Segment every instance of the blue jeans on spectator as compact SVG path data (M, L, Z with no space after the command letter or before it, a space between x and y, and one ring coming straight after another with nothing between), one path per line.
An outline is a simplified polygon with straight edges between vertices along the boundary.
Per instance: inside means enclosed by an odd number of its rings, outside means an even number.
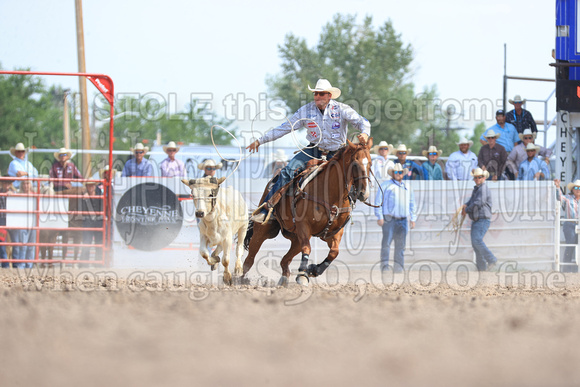
M576 224L575 222L563 222L563 231L565 238L566 244L578 244L578 235L575 230ZM565 251L562 262L565 263L570 263L575 262L576 247L572 246L566 246ZM561 267L561 272L578 272L578 265L565 265Z
M404 268L404 252L406 244L406 237L408 230L408 218L395 218L389 215L384 215L384 222L382 228L383 235L381 247L381 270L389 270L390 245L394 239L394 272L401 272Z
M0 246L0 259L7 259L7 257L6 246ZM2 268L7 268L9 267L9 263L7 262L2 262L1 265Z
M36 242L36 231L27 229L12 229L14 230L9 230L12 242L17 243L32 243ZM35 252L35 246L13 246L12 251L12 258L22 260L27 259L34 260ZM24 263L13 263L13 267L18 268L32 268L34 263L30 262Z
M480 219L473 222L471 228L471 240L473 248L475 252L476 258L476 265L479 271L485 271L488 264L494 263L498 260L494 255L489 249L483 241L483 239L490 225L490 219Z

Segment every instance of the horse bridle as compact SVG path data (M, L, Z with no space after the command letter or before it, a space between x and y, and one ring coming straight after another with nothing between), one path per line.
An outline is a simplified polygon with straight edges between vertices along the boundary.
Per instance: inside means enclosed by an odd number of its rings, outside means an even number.
M365 168L358 168L363 170L364 176L352 177L353 186L355 191L355 197L358 197L360 193L359 193L355 183L359 180L363 179L367 179L371 182L370 176L367 175ZM343 166L345 186L345 189L348 193L348 186L349 180L347 177L347 171L345 165L345 161L343 157ZM357 153L364 150L363 148L359 148L351 155L351 163L348 165L351 166L352 165L352 161ZM366 201L360 201L368 206L376 208L380 207L380 206L372 204ZM357 161L354 161L358 164L361 164ZM372 175L372 168L370 171Z

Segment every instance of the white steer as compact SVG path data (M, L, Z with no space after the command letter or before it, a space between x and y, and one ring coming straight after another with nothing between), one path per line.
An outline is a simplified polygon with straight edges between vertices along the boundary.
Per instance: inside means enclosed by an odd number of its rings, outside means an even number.
M190 188L196 210L195 215L199 219L200 241L200 254L215 271L220 260L219 254L223 251L222 263L224 267L224 283L232 284L232 276L229 270L229 259L234 235L237 233L236 260L234 274L237 278L243 274L242 261L243 249L243 243L248 227L248 211L246 203L240 193L232 187L219 187L225 178L207 177L189 180L183 179L182 182ZM210 249L215 246L215 250L210 254Z

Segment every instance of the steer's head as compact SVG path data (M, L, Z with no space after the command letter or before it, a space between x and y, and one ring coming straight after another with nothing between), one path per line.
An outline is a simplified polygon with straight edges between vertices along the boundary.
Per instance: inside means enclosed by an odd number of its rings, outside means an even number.
M196 210L195 214L197 218L202 218L214 211L216 204L216 200L218 193L220 184L225 180L225 177L220 178L210 177L203 177L205 178L192 179L188 180L183 178L182 182L190 188Z

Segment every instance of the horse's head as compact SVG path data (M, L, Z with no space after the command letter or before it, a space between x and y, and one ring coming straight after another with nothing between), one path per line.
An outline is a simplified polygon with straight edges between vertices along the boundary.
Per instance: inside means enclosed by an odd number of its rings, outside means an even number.
M348 147L347 152L351 153L351 157L347 177L351 179L356 198L362 202L366 202L370 195L370 181L371 159L370 150L374 141L370 138L364 145L363 143L355 144L347 140Z
M219 186L227 178L223 177L218 179L213 177L204 177L206 178L190 179L192 180L182 179L182 182L190 188L196 210L195 214L197 218L202 218L214 211L216 204L217 195L219 191Z

